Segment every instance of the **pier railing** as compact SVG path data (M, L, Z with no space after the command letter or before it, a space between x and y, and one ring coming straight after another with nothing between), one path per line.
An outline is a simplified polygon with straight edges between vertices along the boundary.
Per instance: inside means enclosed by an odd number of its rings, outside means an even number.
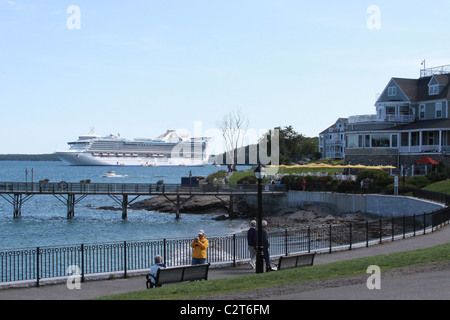
M88 244L8 250L0 251L0 283L7 283L21 281L30 282L39 286L43 279L64 278L76 275L83 282L86 275L120 273L125 277L130 270L148 270L152 264L156 255L161 255L168 266L188 265L191 261L191 251L190 244L192 239L182 239L170 239L139 241L128 241L109 243ZM392 241L433 231L437 228L450 222L450 209L445 208L436 212L419 215L390 218L354 223L345 226L338 225L321 228L307 228L295 231L283 230L269 233L270 249L271 257L304 252L331 252L335 250L350 250L354 248L387 241ZM235 265L239 262L249 260L249 256L246 233L223 236L208 237L207 261L213 264L228 263Z
M178 184L138 183L74 183L62 181L60 182L28 182L0 182L0 194L11 194L15 193L28 194L87 194L110 195L121 195L125 194L134 195L160 195L164 194L169 195L198 194L257 194L257 185L247 184L238 185L208 184L192 185ZM263 190L264 193L284 193L286 190L284 185L267 185Z

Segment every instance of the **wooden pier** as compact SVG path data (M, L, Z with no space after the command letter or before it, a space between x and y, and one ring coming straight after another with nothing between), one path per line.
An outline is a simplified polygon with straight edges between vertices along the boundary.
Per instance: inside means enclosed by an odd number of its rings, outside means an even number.
M164 196L170 201L169 196L177 196L176 204L177 212L177 218L179 218L180 200L180 196L230 196L230 202L234 195L257 195L257 185L225 185L203 184L193 186L177 184L160 184L156 183L152 184L134 183L73 183L63 181L59 182L40 182L36 183L18 182L0 182L0 196L13 206L13 214L14 218L20 217L21 213L22 205L32 197L38 195L53 195L67 206L67 218L74 217L75 209L75 205L89 195L104 195L108 196L122 206L122 218L126 219L128 206L141 196ZM285 186L271 185L263 189L263 194L284 195L286 191Z

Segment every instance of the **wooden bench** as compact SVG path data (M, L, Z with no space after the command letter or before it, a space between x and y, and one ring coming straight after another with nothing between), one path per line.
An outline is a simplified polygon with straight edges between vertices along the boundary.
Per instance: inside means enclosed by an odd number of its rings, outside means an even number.
M146 276L146 287L151 288L155 286L158 287L162 286L164 284L174 283L186 281L207 280L210 263L206 264L196 265L190 266L170 267L158 269L154 285L150 280L150 276L148 273Z
M279 270L298 267L308 266L312 266L314 261L315 253L307 253L309 254L304 254L285 256L281 256L279 259L277 266L277 270Z

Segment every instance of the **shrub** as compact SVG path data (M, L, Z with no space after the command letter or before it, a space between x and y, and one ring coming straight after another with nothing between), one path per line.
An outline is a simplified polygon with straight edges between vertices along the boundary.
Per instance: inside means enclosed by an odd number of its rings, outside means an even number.
M358 183L362 182L360 181L366 179L370 179L373 183L379 186L386 186L392 183L393 181L393 177L392 177L386 172L382 170L373 170L367 169L369 170L362 170L358 173L357 178L357 183Z
M222 179L226 177L227 176L227 172L224 170L220 170L220 171L210 174L206 179L207 183L211 183L211 184L215 182L215 180L220 179Z
M349 180L342 180L344 181L340 181L338 185L336 187L336 192L341 193L356 193L360 192L360 185L357 183L353 181Z
M237 184L256 184L257 182L257 181L256 177L252 174L252 175L243 176L243 177L237 180Z

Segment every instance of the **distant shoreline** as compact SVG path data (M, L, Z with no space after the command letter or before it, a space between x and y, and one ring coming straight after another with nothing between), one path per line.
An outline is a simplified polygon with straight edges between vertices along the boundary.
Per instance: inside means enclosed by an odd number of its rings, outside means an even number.
M0 154L0 161L62 161L54 154Z

